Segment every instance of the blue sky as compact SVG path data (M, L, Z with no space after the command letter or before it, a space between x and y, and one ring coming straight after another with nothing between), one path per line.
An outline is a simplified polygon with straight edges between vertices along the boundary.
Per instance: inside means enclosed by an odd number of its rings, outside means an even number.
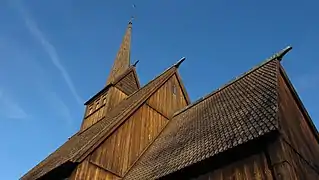
M83 116L83 102L87 100L103 87L124 33L130 15L134 12L136 19L133 25L132 50L131 56L132 61L140 59L137 70L141 83L145 84L183 56L187 58L180 68L180 73L190 96L193 101L208 93L256 65L288 45L292 45L294 49L284 58L283 65L314 122L319 127L318 101L319 75L319 38L318 1L314 0L304 1L256 1L252 0L240 1L227 1L223 0L207 1L156 0L114 1L56 0L0 0L0 123L0 136L3 137L0 153L0 159L4 162L0 166L2 179L17 179L53 151L78 130ZM136 10L132 8L131 3L136 3Z

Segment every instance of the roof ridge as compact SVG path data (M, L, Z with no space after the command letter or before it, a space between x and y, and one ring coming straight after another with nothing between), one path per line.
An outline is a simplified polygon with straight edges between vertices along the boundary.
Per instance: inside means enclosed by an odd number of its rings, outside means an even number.
M131 66L120 75L116 77L113 81L109 83L104 87L97 93L84 103L84 105L86 105L92 101L97 98L97 96L104 92L105 91L110 87L115 85L128 74L132 71L134 71L135 67Z
M163 74L164 74L172 68L177 68L185 59L185 57L182 58L174 64L169 67L166 69L160 74L156 76L146 84L142 87L141 87L136 91L131 94L124 99L125 100L129 98L140 91L141 90L146 86L154 81ZM110 86L117 84L112 82L109 85L104 88L99 92L96 94L99 94ZM86 129L83 131L79 131L72 136L72 137L77 134L78 135L82 134L83 132L87 130L91 127L93 126L90 126L90 127ZM136 68L133 66L131 66L127 71L123 73L124 75L128 71L134 70ZM94 96L89 100L84 104L86 104L91 101L91 99L95 98L96 95ZM100 121L104 119L104 118L100 120L98 121ZM121 77L120 79L122 79Z
M142 96L132 100L127 107L124 105L122 110L117 113L113 110L110 112L111 114L105 117L102 121L109 120L119 117L122 120L112 124L106 125L108 124L102 124L101 130L100 130L84 143L74 153L68 152L68 155L63 156L58 158L62 158L61 162L56 164L56 160L52 160L52 156L53 157L58 155L63 150L69 149L71 147L66 147L66 143L68 143L68 140L64 143L48 156L38 164L22 176L22 178L29 177L35 177L42 176L52 170L59 167L62 164L66 162L76 162L77 160L81 160L82 156L86 155L93 146L94 149L94 143L92 146L92 142L96 141L96 144L100 144L101 137L107 135L107 133L103 134L100 132L106 131L108 126L111 132L115 132L111 130L122 123L125 118L130 112L134 110L135 106L137 106L143 101L140 99L144 99L148 97L142 91ZM168 68L145 85L134 93L128 97L134 98L131 96L136 93L145 88L157 79L162 77L158 84L154 84L155 87L151 86L146 92L152 91L152 92L158 88L158 86L167 81L167 78L171 77L176 71L176 63ZM81 133L85 133L83 132L77 133L71 138L69 143L76 143L76 139L73 138L79 138L76 136L81 136ZM43 172L40 172L52 161L54 165ZM97 130L99 129L95 124L87 129L88 130L94 128ZM146 93L150 96L152 94ZM170 74L164 74L168 72ZM73 148L74 144L71 144Z
M169 70L174 67L177 68L179 67L182 62L187 58L184 57L182 58L174 64L169 67L166 69L160 74L156 76L146 84L138 90L133 93L129 96L126 98L128 98L139 91L140 91L140 89L144 88L144 87L152 82L157 78L168 71Z
M234 78L227 83L223 85L216 90L206 95L201 97L195 101L191 104L181 109L173 114L173 117L176 116L181 113L194 106L198 104L204 100L219 92L229 86L246 76L251 73L258 69L269 62L273 60L282 60L283 56L289 52L292 48L291 46L287 46L287 47L280 51L281 52L276 53L272 56L263 61L258 65L255 66L249 70Z
M165 71L158 75L153 79L150 81L144 86L136 91L126 98L123 102L129 98L131 97L138 92L139 92L146 87L166 73L173 68L177 68L176 65L176 64L180 62L181 60L179 61L165 70ZM87 150L81 154L79 158L79 155L78 154L84 149L86 145L82 147L77 153L73 155L71 159L75 158L73 157L78 157L74 159L78 159L84 154L89 150ZM88 142L86 143L87 145L91 143L94 139L101 135L103 131L108 127L106 126L98 133ZM117 115L115 117L111 117L109 116L108 118L114 118L118 116L120 116L126 113L128 113L132 110L129 111L127 110L128 108L127 109L121 112ZM116 126L117 126L122 123L116 123L110 128L115 128L116 130ZM110 133L110 134L114 132L114 130ZM92 148L95 145L91 145ZM89 129L94 126L91 126L91 127L87 129ZM153 91L153 89L149 90L152 91ZM156 89L158 88L153 88ZM111 111L110 114L112 113ZM164 79L166 79L165 77ZM139 102L138 100L137 102ZM132 109L134 109L133 107ZM108 117L104 117L106 118Z

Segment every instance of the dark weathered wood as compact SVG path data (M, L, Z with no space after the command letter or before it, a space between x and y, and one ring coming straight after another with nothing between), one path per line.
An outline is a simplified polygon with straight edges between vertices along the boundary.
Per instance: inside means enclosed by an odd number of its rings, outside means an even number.
M291 165L291 161L288 153L289 149L283 142L281 139L277 139L277 140L270 144L269 145L267 151L270 161L270 166L273 170L273 173L275 177L275 179L280 180L292 180L297 179L296 171L295 171L293 166Z
M280 156L285 163L281 166L288 166L294 170L296 175L300 179L319 179L319 144L316 135L312 129L312 125L308 123L311 121L305 114L298 101L296 95L285 74L284 70L280 67L280 75L278 80L279 88L279 97L280 125L282 129L282 137L277 148L276 146L278 156Z
M253 155L240 161L234 162L226 166L219 169L214 170L206 174L205 174L193 179L202 180L210 180L208 179L217 180L229 180L227 179L236 180L271 180L273 179L271 174L270 171L267 166L267 162L264 154L260 153L260 154Z

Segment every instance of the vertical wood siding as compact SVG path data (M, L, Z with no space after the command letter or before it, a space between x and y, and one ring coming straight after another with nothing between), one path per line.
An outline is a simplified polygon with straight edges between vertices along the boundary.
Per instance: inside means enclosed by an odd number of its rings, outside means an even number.
M177 78L175 74L153 95L150 98L147 102L149 105L158 111L165 116L169 118L178 110L186 106L187 105L186 101L187 102L185 97L180 86Z
M273 180L273 178L270 170L268 167L266 158L264 154L260 153L261 154L256 154L242 160L235 162L232 163L226 166L212 171L206 174L205 174L193 179L202 180L210 180L208 179L217 180Z
M106 101L106 112L108 112L114 108L116 106L124 99L128 97L126 94L117 88L116 87L112 87L109 91L110 91Z
M103 105L98 109L92 113L84 119L82 125L81 130L85 130L86 129L104 117L105 113L105 104Z
M146 148L154 139L164 127L168 121L168 120L146 105L143 105L122 125L104 142L102 144L98 149L94 151L91 158L91 162L111 171L118 175L122 176L133 164L139 157Z
M105 115L105 113L113 108L121 101L127 97L127 95L118 89L113 87L108 91L108 93L103 94L94 101L90 103L87 107L86 114L82 123L81 130L84 130L91 126L98 121L102 119Z
M117 180L121 179L117 176L95 165L88 162L88 160L86 160L79 164L77 168L74 172L69 179L72 180Z
M310 174L314 174L310 171L315 171L300 157L302 156L307 161L315 163L313 166L317 166L319 172L319 145L306 120L301 110L298 106L296 101L294 98L292 93L284 79L283 74L279 77L279 96L280 100L279 104L280 116L280 121L283 132L283 139L285 144L286 150L282 153L287 153L287 157L291 159L287 159L294 167L297 171L297 175L304 179L314 178L312 175L310 178ZM296 152L292 152L294 148L301 155L299 157ZM316 179L319 179L319 174L317 173Z

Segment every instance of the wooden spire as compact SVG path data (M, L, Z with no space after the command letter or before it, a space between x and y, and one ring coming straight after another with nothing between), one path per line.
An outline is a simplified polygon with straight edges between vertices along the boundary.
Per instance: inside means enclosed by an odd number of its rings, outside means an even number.
M106 84L107 85L113 82L114 80L128 69L130 65L130 51L131 39L132 23L132 19L131 19L128 24L128 26L121 45L114 62L113 66L111 70L108 78Z

